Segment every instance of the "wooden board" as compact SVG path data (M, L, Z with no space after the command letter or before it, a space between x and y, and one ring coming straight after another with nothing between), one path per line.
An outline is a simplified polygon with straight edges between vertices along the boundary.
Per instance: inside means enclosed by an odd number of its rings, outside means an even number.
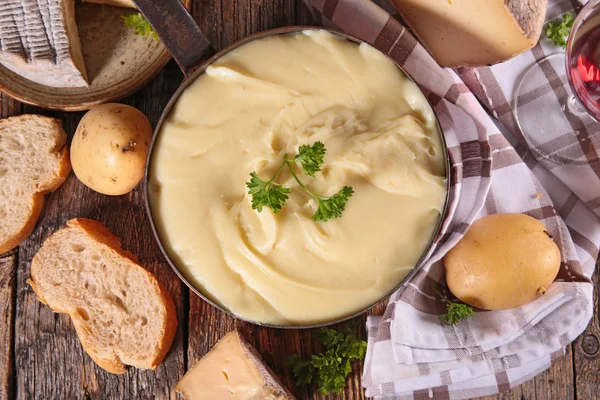
M595 287L594 295L596 312L591 323L583 334L577 339L573 345L575 382L575 397L579 400L594 400L600 398L600 300L598 294L600 287L600 279L597 266L596 273L593 280Z
M135 10L81 2L76 1L76 16L83 57L88 75L89 87L65 87L59 88L42 85L24 78L0 64L0 89L15 98L27 103L50 109L68 111L85 110L97 104L118 100L142 87L156 75L170 59L170 55L161 42L149 36L144 37L136 34L134 30L126 27L121 17L134 14ZM182 0L188 9L192 0Z
M0 399L6 399L14 397L14 385L13 381L14 373L13 369L14 367L13 355L14 331L13 327L14 317L15 283L16 284L15 276L17 261L17 255L15 250L4 255L0 255L0 328L4 328L3 331L8 333L0 336Z
M267 362L283 379L284 383L301 399L325 399L310 388L297 388L284 367L285 358L290 354L310 355L315 348L312 331L266 329L238 321L210 306L188 291L165 263L151 234L144 210L142 193L139 188L129 195L117 197L103 196L90 191L72 175L58 191L48 196L40 221L31 237L12 253L0 256L0 331L9 333L0 337L0 399L178 399L173 387L181 376L211 348L222 335L236 327L256 346ZM130 370L123 377L108 374L96 366L82 350L69 319L51 312L49 308L39 303L26 282L32 257L47 237L72 217L87 217L103 221L116 234L122 237L124 247L137 255L145 266L155 273L173 295L178 310L179 328L174 344L165 361L155 372ZM195 0L192 13L216 49L221 48L253 32L294 24L309 25L313 22L302 0ZM550 370L519 387L485 400L534 400L597 399L600 392L600 357L597 344L600 337L600 324L597 310L594 322L580 339L574 343L565 357L558 360ZM151 83L123 101L140 109L156 124L165 105L182 80L182 75L172 61ZM68 134L72 135L83 113L48 112L2 97L0 101L0 116L5 117L26 112L39 113L61 118ZM357 363L343 395L328 396L328 399L365 399L360 383L361 363ZM359 319L357 331L364 337L364 316ZM384 308L380 306L371 312L381 314Z

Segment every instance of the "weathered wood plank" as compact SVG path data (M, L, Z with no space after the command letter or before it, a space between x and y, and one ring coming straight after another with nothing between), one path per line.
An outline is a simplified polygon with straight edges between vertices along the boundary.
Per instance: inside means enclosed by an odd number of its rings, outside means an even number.
M26 282L29 277L29 270L31 259L46 237L66 222L67 215L61 217L58 207L61 197L70 198L69 194L76 185L75 179L72 175L61 188L46 197L46 203L34 232L19 248L19 264L17 278L16 343L17 398L23 399L47 397L73 398L76 396L83 397L80 382L84 381L85 374L80 345L68 318L53 314L48 307L38 302ZM78 202L74 200L67 207Z
M554 361L551 368L535 378L536 400L552 400L559 399L570 400L575 398L573 366L573 359L571 346L567 346L566 355Z
M600 299L598 294L600 289L600 281L598 268L598 264L593 279L595 287L594 293L595 313L591 323L579 338L575 341L573 345L575 380L576 386L576 400L587 400L598 399L600 396Z
M0 93L0 118L6 118L11 116L18 115L22 113L22 104L19 102L13 100L9 97L2 93Z
M14 397L14 361L13 357L14 351L14 309L16 289L17 249L4 254L0 254L0 331L5 333L0 338L0 399L6 399ZM5 118L20 114L22 107L20 103L12 100L4 94L0 94L0 117Z
M188 330L189 328L187 355L187 370L197 363L216 343L224 334L236 328L236 320L230 316L216 309L193 293L190 293L189 309L189 317Z
M226 333L236 328L258 349L266 361L300 399L365 399L360 380L362 365L356 364L343 395L321 396L311 387L296 388L291 374L284 367L285 360L290 353L308 357L317 350L313 330L280 330L263 328L239 321L215 309L187 290L165 263L152 237L143 207L143 194L140 188L128 195L117 197L101 196L86 188L72 176L57 192L48 196L46 205L34 234L18 249L18 269L11 268L14 285L5 285L6 257L0 260L0 328L17 334L12 338L11 334L0 339L0 398L120 399L124 398L175 399L174 386L184 372L196 363ZM89 217L105 222L112 231L123 238L123 247L132 251L149 270L153 271L172 294L177 305L180 327L173 346L164 363L155 371L138 371L132 368L123 376L110 375L96 366L82 350L68 317L53 314L48 307L39 303L25 281L29 276L30 260L46 238L72 217ZM313 21L301 0L196 0L193 5L193 15L217 50L252 33L287 25L313 25ZM557 361L549 371L517 388L486 400L522 400L571 399L596 399L600 390L598 340L600 336L600 319L597 313L594 321L565 357ZM171 95L183 77L173 62L156 79L137 93L122 101L143 110L154 125ZM67 132L71 135L83 113L63 113L44 111L1 97L0 108L2 117L28 111L63 118ZM365 317L361 317L356 329L363 338ZM5 298L15 298L17 307L12 310L13 301L5 302ZM3 365L17 365L14 374ZM380 315L385 307L379 306L372 312ZM13 313L17 316L13 327L11 317ZM14 346L5 345L13 339ZM14 347L16 358L11 360Z
M14 328L14 300L16 279L15 281L17 260L16 251L12 251L0 256L0 330L3 334L0 337L0 399L8 399L14 397L13 372L14 362L13 358Z
M172 294L178 310L178 318L181 322L185 317L181 283L165 262L155 242L145 213L143 192L141 187L124 196L112 197L97 194L80 183L72 174L57 191L47 196L45 207L34 232L20 247L17 280L16 361L16 394L19 399L47 398L80 399L86 398L105 399L137 398L144 399L176 399L174 387L184 372L184 336L185 324L181 324L174 343L164 362L154 371L143 371L132 368L123 376L110 374L98 367L82 349L68 316L55 314L46 306L38 302L33 292L27 284L31 260L46 238L58 229L63 227L69 218L84 217L104 222L111 231L121 238L123 247L133 252L147 269L153 272ZM170 64L152 83L124 102L136 106L156 123L162 109L183 77L175 66ZM56 116L63 119L65 130L71 137L83 113L58 113L39 110L33 107L25 106L24 111Z
M202 356L206 354L223 335L234 328L240 330L247 340L257 348L265 360L284 381L287 386L302 399L312 399L325 398L314 393L311 388L296 388L293 379L283 365L288 355L297 354L308 357L317 349L310 331L284 330L263 328L236 320L212 307L191 293L190 300L188 354L188 368L194 365ZM307 9L300 1L282 0L260 1L240 1L228 0L218 1L202 0L195 3L193 15L215 47L218 50L252 33L283 26L294 25L310 25L314 23ZM364 399L363 391L360 385L360 372L362 365L357 364L350 383L344 394L340 396L329 396L330 399ZM358 328L364 337L364 316Z

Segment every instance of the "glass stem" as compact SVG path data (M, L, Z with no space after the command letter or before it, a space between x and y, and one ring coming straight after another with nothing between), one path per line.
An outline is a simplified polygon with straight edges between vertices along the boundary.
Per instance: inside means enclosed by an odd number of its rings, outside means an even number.
M579 116L588 115L587 111L578 99L573 95L571 95L568 100L567 103L567 110L573 114Z

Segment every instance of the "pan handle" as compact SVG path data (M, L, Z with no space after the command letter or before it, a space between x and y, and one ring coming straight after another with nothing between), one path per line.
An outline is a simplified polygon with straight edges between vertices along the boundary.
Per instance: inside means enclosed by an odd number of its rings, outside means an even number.
M180 0L132 0L139 10L152 26L181 69L187 79L213 51L208 40Z

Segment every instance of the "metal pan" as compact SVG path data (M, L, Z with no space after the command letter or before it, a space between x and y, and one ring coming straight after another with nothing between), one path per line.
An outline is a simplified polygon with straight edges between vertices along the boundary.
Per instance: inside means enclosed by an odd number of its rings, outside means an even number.
M164 256L168 263L183 282L188 286L190 290L215 307L237 318L241 318L205 296L200 289L191 284L170 257L164 246L154 220L149 198L149 180L152 157L157 138L161 131L163 125L180 96L193 81L204 72L206 68L218 59L233 50L251 41L260 39L268 36L292 34L309 29L324 29L347 40L360 44L362 40L334 30L316 27L295 26L280 28L255 34L250 36L231 45L209 58L207 57L213 53L209 42L193 19L179 0L163 0L159 2L152 0L134 0L139 9L152 25L185 75L185 79L167 104L156 127L147 158L144 180L145 203L147 212L155 238ZM281 325L267 324L249 320L245 321L259 325L276 328L289 329L297 329L321 327L345 321L362 314L384 301L393 293L398 290L403 290L405 285L415 274L426 256L439 238L443 224L447 217L449 203L448 192L450 165L446 142L436 118L441 141L446 159L447 194L441 216L432 236L431 240L412 272L392 290L379 300L361 311L325 323L302 325ZM412 80L402 67L394 62L403 73Z

